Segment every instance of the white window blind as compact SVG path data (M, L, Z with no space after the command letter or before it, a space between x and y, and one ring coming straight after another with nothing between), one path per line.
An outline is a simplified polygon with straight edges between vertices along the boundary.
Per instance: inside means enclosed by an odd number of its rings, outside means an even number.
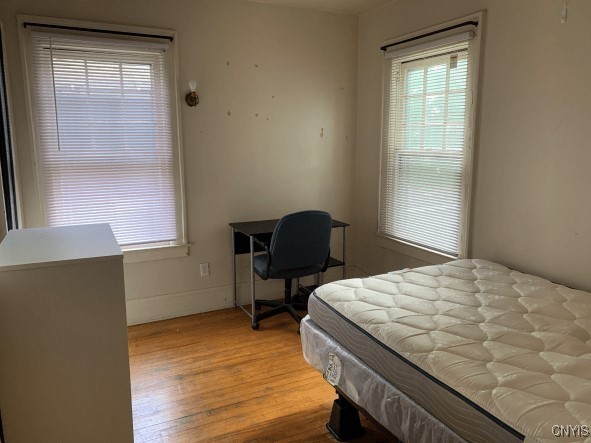
M178 216L180 204L176 194L178 173L171 119L170 79L171 75L167 58L168 43L160 43L30 32L31 89L41 180L41 193L44 198L46 221L49 226L95 223L109 223L121 246L177 244L180 237Z
M452 256L459 256L462 224L462 212L465 208L466 158L471 146L471 66L470 33L464 33L464 38L446 39L446 44L440 45L432 41L426 49L397 51L402 55L386 55L385 102L381 191L379 221L379 234Z

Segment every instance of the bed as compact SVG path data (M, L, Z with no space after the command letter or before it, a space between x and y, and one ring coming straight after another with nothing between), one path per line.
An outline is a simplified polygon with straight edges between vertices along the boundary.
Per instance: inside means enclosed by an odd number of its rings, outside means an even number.
M573 289L484 260L456 260L449 263L394 272L369 278L344 280L323 285L310 296L307 316L301 323L301 333L304 356L330 383L402 441L413 442L556 441L557 437L590 443L591 409L591 293Z

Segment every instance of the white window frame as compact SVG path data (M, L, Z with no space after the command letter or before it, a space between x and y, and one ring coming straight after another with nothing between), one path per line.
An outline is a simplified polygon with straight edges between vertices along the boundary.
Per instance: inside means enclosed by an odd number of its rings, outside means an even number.
M473 187L473 160L478 138L478 106L480 61L483 29L484 29L485 12L480 12L462 17L412 33L403 35L383 42L382 46L411 39L467 22L473 21L478 22L477 30L471 42L472 67L470 74L472 105L471 114L469 118L472 130L464 152L464 177L462 193L462 206L460 216L460 226L458 244L458 255L449 255L440 251L421 246L382 234L378 227L376 234L378 245L417 259L430 263L436 263L449 258L465 258L469 256L470 244L470 223ZM379 225L381 211L384 176L388 166L384 160L384 144L385 140L384 125L385 113L389 104L386 101L385 91L387 79L386 71L390 61L384 58L383 66L382 93L381 133L380 144L380 169L378 189L378 207L377 220Z
M174 244L166 245L155 245L123 246L125 263L139 262L180 257L189 255L189 245L187 237L186 209L184 183L184 172L180 118L180 103L178 89L178 59L177 36L176 31L123 25L118 25L18 14L17 23L25 76L25 81L27 97L26 106L30 121L31 138L33 142L32 153L34 164L34 185L37 192L37 206L39 213L35 218L41 221L41 225L46 225L45 193L43 187L43 166L41 160L39 137L36 128L34 85L31 79L31 68L32 64L29 37L23 23L29 22L44 25L53 25L87 29L103 30L107 32L120 32L171 37L168 61L170 72L169 92L171 100L171 121L173 152L176 209L177 239Z

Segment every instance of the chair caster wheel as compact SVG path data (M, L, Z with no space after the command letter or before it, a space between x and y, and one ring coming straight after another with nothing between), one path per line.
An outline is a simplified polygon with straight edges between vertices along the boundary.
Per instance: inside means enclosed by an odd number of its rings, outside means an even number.
M251 325L252 329L254 330L258 330L259 328L259 322L253 322Z

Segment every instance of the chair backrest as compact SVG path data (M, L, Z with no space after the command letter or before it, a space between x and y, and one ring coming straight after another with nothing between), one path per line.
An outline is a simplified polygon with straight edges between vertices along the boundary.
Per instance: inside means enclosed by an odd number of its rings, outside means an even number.
M321 271L329 255L332 220L331 215L325 211L309 210L286 215L277 224L272 235L269 250L271 262L270 275L274 274L274 271L283 271L297 269L310 268L310 275Z

